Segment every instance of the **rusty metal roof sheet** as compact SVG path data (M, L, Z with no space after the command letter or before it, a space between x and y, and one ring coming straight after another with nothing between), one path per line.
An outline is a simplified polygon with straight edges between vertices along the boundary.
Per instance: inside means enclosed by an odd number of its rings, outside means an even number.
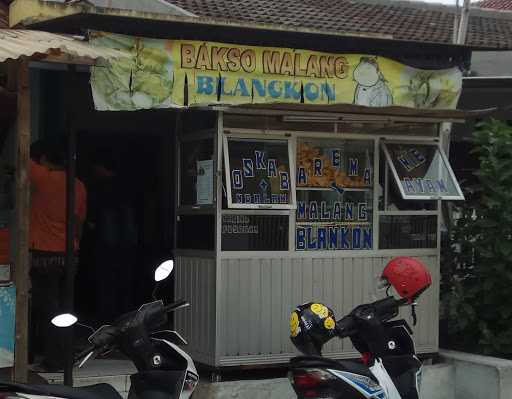
M2 2L0 2L0 28L6 28L9 26L8 19L9 9L8 5Z
M37 55L66 55L83 58L95 61L99 61L108 62L109 59L122 58L126 54L117 50L95 47L75 36L71 36L31 30L22 30L0 29L0 63L9 60L15 60L21 57L31 57Z

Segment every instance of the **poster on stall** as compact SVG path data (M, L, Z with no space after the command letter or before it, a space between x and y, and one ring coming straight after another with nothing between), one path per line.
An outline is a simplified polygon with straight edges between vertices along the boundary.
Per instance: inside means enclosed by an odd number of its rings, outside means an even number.
M213 203L214 179L214 164L213 160L204 160L200 161L197 161L197 171L196 194L197 195L196 202L197 205L208 205Z
M316 104L352 104L370 107L397 106L432 109L456 109L462 86L462 71L456 67L438 70L417 69L384 57L365 54L339 54L287 48L266 47L199 41L143 38L100 32L90 32L89 38L92 45L117 49L126 52L126 57L110 61L110 66L93 67L91 71L91 86L96 109L109 111L177 107L196 105L225 104L231 105L242 104L293 103Z
M15 314L16 292L14 285L10 284L8 285L0 286L0 368L4 368L13 367L14 363L14 352L15 330Z

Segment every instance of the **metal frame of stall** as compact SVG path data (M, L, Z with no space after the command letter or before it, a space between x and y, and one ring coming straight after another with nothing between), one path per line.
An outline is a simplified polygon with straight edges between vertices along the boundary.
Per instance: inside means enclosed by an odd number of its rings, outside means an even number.
M214 182L215 191L213 205L180 207L180 172L178 172L177 215L215 215L215 243L213 251L176 249L177 264L175 282L176 296L186 298L193 304L190 311L176 315L176 328L184 333L189 341L188 350L196 361L214 368L268 364L282 364L297 353L289 339L289 313L295 305L310 301L319 301L333 307L338 317L360 303L371 300L375 293L374 280L390 258L399 255L416 256L426 263L433 275L433 286L421 299L418 314L419 322L415 329L418 353L434 353L438 351L438 320L440 265L441 201L437 200L436 210L403 211L379 210L379 178L381 143L385 140L397 140L442 146L450 123L463 121L449 118L354 115L333 114L334 119L330 126L322 123L325 116L317 112L303 112L298 115L305 120L319 121L318 125L327 128L313 131L273 128L262 121L262 126L252 128L231 126L229 120L231 116L244 117L256 117L296 115L298 113L272 110L270 105L269 110L256 110L216 107L217 123L215 128L195 134L188 131L180 135L187 141L208 137L214 140L215 177ZM365 140L373 140L373 214L372 219L374 247L370 250L351 250L295 251L295 209L270 210L262 209L222 209L224 153L226 137L277 138L291 142L290 170L294 171L297 139L301 137L315 138ZM289 251L278 252L266 251L222 251L222 214L257 214L289 215ZM437 218L435 247L416 249L378 249L380 217L399 215L431 215ZM394 121L412 125L424 125L427 132L424 136L407 134L407 130L396 134L364 134L366 123ZM327 344L323 354L335 358L354 358L358 354L347 339ZM354 132L344 133L339 127L344 119L357 121L359 127ZM394 184L385 162L386 184ZM179 157L177 170L181 167Z

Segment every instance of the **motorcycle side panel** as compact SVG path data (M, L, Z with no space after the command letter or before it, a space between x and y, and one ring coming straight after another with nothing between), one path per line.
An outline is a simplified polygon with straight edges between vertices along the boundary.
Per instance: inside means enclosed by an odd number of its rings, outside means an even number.
M387 399L383 395L383 390L373 379L365 375L353 373L339 369L326 369L325 370L331 374L333 378L319 384L313 388L305 388L302 390L293 384L291 384L299 399L323 398L338 399ZM306 368L294 368L290 371L294 374L299 375L318 370L315 368L310 369Z
M390 357L383 359L383 364L388 373L401 396L401 399L420 399L420 384L422 371L421 366L421 362L414 356L398 356L396 357Z
M185 376L185 370L178 370L174 371L166 370L154 370L135 374L130 377L131 381L131 385L129 395L129 399L179 399Z
M399 393L392 379L388 373L382 362L378 359L376 359L373 366L369 368L377 378L381 387L383 388L384 394L383 398L388 399L403 399Z
M388 399L385 395L384 391L381 386L377 384L368 377L344 371L334 370L329 369L328 371L335 375L363 395L362 397L372 399Z

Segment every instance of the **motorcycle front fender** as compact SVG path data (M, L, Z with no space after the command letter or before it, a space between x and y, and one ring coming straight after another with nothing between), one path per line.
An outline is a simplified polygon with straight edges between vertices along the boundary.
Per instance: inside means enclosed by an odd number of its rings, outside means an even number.
M137 373L130 377L131 383L128 399L179 399L183 385L186 371L184 370L154 370Z

